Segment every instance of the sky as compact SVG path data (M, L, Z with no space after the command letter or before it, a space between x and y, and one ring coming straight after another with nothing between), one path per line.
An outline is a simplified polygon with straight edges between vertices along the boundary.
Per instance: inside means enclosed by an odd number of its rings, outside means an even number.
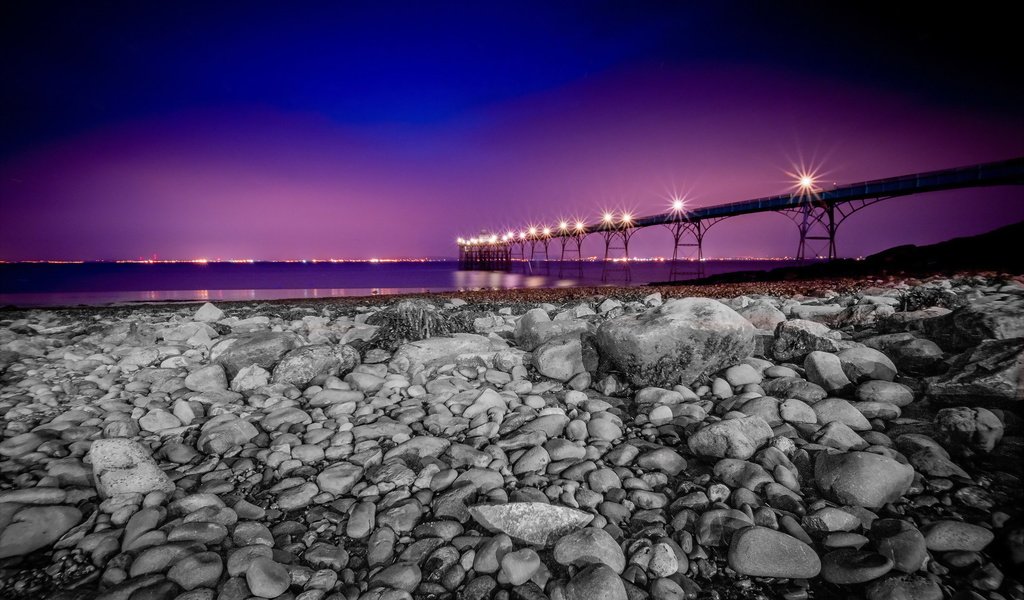
M453 256L456 237L580 217L591 222L608 209L642 215L663 212L674 195L685 195L689 206L711 205L789 191L795 166L813 168L824 184L851 182L1024 156L1024 79L1016 72L1015 20L1000 8L932 14L890 3L739 2L702 6L663 2L380 2L327 3L2 3L0 17L0 260L253 258L265 259ZM1024 219L1024 192L1019 186L934 193L887 201L854 214L839 230L839 254L856 257L905 243L923 244L985 231ZM704 248L708 256L787 256L796 252L797 229L785 216L769 213L728 219L710 230ZM637 233L630 250L639 257L671 254L671 234L658 228ZM586 254L600 253L598 240L587 240Z

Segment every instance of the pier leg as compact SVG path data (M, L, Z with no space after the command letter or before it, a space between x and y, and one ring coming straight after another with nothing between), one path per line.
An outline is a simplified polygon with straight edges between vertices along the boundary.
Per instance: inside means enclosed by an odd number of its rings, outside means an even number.
M558 277L561 278L566 276L565 264L567 260L572 260L576 263L575 275L578 279L582 279L583 274L581 248L584 236L579 235L566 236L559 239L561 246L561 251L559 263L559 272Z
M615 276L621 274L623 281L627 283L631 281L631 276L628 247L630 238L635 230L631 229L603 232L605 240L605 253L602 274L602 282L607 283Z
M835 218L835 206L831 204L823 205L808 204L796 210L798 217L794 219L798 227L799 233L799 241L796 259L802 261L808 259L808 253L812 253L812 258L825 258L832 261L837 257L836 234L839 223Z
M670 274L670 282L690 276L700 278L704 276L703 238L707 229L702 221L695 222L681 222L672 224L669 228L672 232L674 243Z

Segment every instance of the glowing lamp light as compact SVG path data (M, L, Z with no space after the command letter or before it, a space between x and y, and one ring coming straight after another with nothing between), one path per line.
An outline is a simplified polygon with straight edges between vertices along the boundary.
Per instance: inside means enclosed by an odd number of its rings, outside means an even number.
M623 214L621 218L621 222L628 224L632 222L632 216L629 212Z
M525 233L521 231L519 233L518 231L517 237L518 239L522 239L525 237Z
M679 211L683 210L684 206L684 201L681 199L674 199L672 202L672 211Z
M542 233L544 234L543 235L547 236L551 235L551 229L548 227L544 227Z
M814 180L811 176L807 175L802 175L799 180L799 186L804 189L811 189L814 184Z
M498 239L497 235L491 235L489 239L490 243L496 243Z
M530 227L528 231L528 234L531 236L535 236L537 232L537 229L534 227Z
M611 223L614 221L614 217L613 213L609 212L605 212L603 216L603 221L606 223Z
M506 235L507 238L511 239L515 237L515 235L513 231L508 231Z
M564 231L565 230L568 228L568 223L565 221L561 221L559 225L559 229Z
M585 227L584 223L578 220L575 224L575 229L578 231L582 231Z

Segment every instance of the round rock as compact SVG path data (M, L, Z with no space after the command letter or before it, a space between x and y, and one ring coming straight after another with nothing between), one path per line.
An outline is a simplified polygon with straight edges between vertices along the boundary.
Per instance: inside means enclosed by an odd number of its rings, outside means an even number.
M168 578L186 590L192 590L198 588L214 588L223 572L223 563L220 556L214 552L201 552L184 558L173 565L167 574Z
M735 572L754 577L770 577L800 579L807 579L817 576L822 567L819 557L809 545L787 534L764 527L754 526L742 530L733 535L728 554L728 564Z
M622 580L617 573L605 564L592 564L583 569L569 581L565 588L565 594L566 600L627 600L627 593Z
M901 497L909 490L914 478L914 469L891 458L867 452L851 452L836 454L820 452L815 464L815 479L819 488L829 499L848 505L878 508Z
M821 574L823 579L834 584L844 585L864 583L879 578L893 569L893 561L887 557L876 553L847 548L834 551L826 554L822 560Z
M253 595L268 598L274 598L286 592L290 585L290 576L285 566L269 558L262 557L254 559L245 573L246 582Z
M606 530L593 527L588 527L576 532L563 536L555 545L553 554L555 561L564 566L592 563L599 563L607 566L616 573L621 573L625 568L626 561L622 550L618 544Z
M994 533L989 529L962 521L948 520L942 520L930 524L922 530L928 550L937 551L980 551L990 544L994 538Z

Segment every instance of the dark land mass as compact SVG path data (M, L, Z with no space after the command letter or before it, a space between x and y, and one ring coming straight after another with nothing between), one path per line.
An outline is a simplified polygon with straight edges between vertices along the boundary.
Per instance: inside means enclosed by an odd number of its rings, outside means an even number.
M1024 274L1024 254L1017 249L1024 238L1024 221L978 235L956 238L935 244L922 246L910 245L897 246L861 259L841 259L828 262L820 262L797 267L786 267L763 271L741 271L676 282L653 282L651 286L682 286L750 282L820 280L882 276L923 277L977 271L992 271L1010 274Z

